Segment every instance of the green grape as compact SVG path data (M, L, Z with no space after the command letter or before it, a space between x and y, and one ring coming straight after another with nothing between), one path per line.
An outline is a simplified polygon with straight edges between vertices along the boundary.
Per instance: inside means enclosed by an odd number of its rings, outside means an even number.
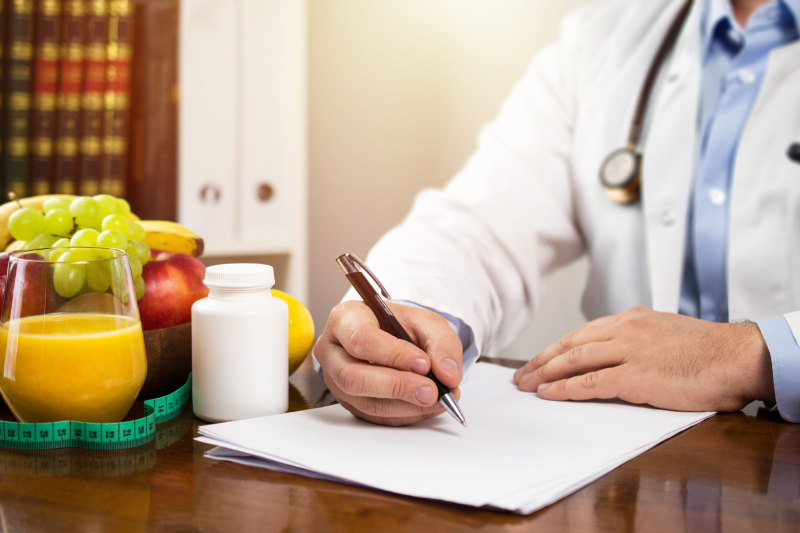
M129 300L129 292L127 280L128 276L127 270L122 262L118 261L114 261L110 263L111 283L111 288L113 295L126 305Z
M151 254L151 251L148 245L140 241L136 241L130 240L126 249L129 256L133 256L137 257L143 266L149 262Z
M90 197L79 197L72 201L69 211L75 218L76 223L83 228L93 228L101 225L102 217L102 210L100 204L94 199Z
M45 248L50 248L59 238L55 236L51 235L47 233L41 233L29 241L28 240L22 248L24 250L31 250Z
M140 301L143 297L145 293L146 286L145 285L144 279L140 277L134 281L134 286L135 288L137 301Z
M73 297L80 291L83 286L86 279L86 266L82 264L64 264L72 260L71 256L72 252L68 252L59 257L59 263L55 266L54 273L54 286L57 293L63 297Z
M93 197L93 199L97 201L101 207L101 218L103 219L110 215L116 214L120 213L119 205L116 198L110 195L106 194L101 194Z
M30 241L44 231L45 222L42 213L30 207L25 207L13 212L9 219L8 226L10 233L16 240L23 241Z
M70 206L73 200L66 198L52 198L44 202L43 206L43 210L45 214L55 209L61 209L65 211L69 212Z
M102 223L102 230L115 229L121 231L128 239L130 232L130 226L128 221L123 215L116 214L105 217Z
M54 209L45 214L45 219L44 228L46 232L55 235L64 236L68 236L74 227L73 218L67 211L60 209Z
M74 247L93 247L97 245L97 241L99 234L96 230L90 229L81 229L73 235L70 241L70 245Z
M91 248L75 248L73 247L70 251L71 257L73 261L93 261L99 259L99 250Z
M112 259L122 254L114 250L108 249L96 249L96 257L103 260Z
M109 229L100 233L97 239L97 246L107 248L115 248L123 250L127 248L128 241L124 234L120 231L115 229Z
M62 238L53 243L52 248L62 248L51 251L49 255L49 261L57 261L63 254L68 252L68 248L70 244L70 240L66 238Z
M137 257L128 255L128 258L130 263L131 271L132 276L134 280L138 279L142 276L142 272L143 268L141 263Z
M60 249L58 250L54 250L50 252L48 260L54 262L58 261L61 256L62 256L69 251L65 249Z
M92 290L99 292L103 292L107 291L111 284L111 274L105 263L107 262L99 261L101 262L93 262L86 265L86 279L87 283Z
M131 212L131 208L129 203L125 199L117 199L118 207L118 212L127 218Z
M135 222L131 221L129 222L130 230L130 234L128 238L132 240L139 241L144 241L146 234L146 232L142 226Z

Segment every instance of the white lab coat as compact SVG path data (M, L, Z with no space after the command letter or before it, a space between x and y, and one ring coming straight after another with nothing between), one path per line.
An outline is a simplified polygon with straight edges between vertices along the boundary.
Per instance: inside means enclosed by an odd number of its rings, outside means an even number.
M395 299L408 300L459 317L472 328L481 354L492 354L511 343L536 313L549 274L586 253L591 263L582 309L590 320L639 305L677 313L681 287L689 205L692 192L702 63L700 29L704 2L696 1L650 101L643 150L642 201L630 206L618 206L608 198L597 177L601 163L610 152L625 145L639 92L655 52L684 0L619 0L592 5L565 18L558 41L538 54L494 121L481 132L478 150L445 189L422 191L406 221L382 237L367 258ZM785 157L787 146L800 139L800 41L772 52L758 99L741 137L729 199L728 291L730 320L774 318L800 309L800 166ZM800 320L789 320L796 338L800 336Z

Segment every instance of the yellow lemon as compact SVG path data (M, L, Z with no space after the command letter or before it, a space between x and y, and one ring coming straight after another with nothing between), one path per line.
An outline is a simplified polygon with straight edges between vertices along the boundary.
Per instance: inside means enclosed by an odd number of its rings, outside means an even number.
M307 308L300 302L291 296L281 291L272 289L272 295L281 299L287 303L289 312L289 375L295 372L307 356L312 346L314 338L314 325L312 317Z

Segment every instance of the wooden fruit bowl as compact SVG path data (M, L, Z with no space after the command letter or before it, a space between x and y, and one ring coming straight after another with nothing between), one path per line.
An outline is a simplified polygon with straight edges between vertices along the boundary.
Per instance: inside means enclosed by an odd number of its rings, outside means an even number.
M177 390L187 381L192 365L192 346L191 323L173 327L147 331L143 332L148 367L146 378L138 397L140 399L150 399L167 395Z

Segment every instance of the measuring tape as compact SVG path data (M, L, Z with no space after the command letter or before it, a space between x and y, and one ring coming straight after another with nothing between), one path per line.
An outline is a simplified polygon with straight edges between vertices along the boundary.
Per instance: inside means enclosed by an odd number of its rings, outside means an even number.
M91 423L72 421L41 423L0 422L0 446L15 449L42 450L75 447L94 450L115 450L135 447L152 441L156 435L156 424L167 421L177 416L184 408L190 399L192 378L190 374L186 383L178 390L164 397L144 401L145 417L130 421L115 423Z

